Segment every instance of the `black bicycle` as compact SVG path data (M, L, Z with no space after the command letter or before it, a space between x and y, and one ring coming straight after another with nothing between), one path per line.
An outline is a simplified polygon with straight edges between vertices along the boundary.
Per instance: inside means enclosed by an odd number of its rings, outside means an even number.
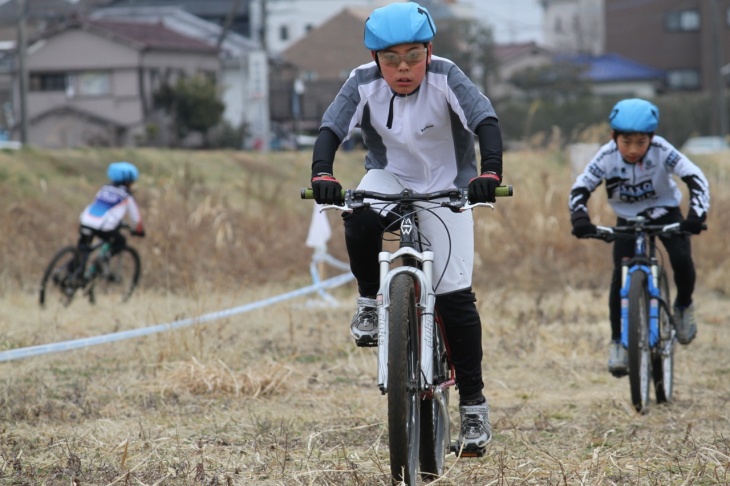
M664 225L648 224L645 218L639 217L627 225L610 227L597 226L597 233L588 237L611 241L620 238L635 240L634 256L622 261L621 314L621 345L627 349L629 361L628 371L632 404L639 413L647 413L650 401L650 383L653 379L657 403L672 402L674 349L677 341L674 318L672 314L668 278L656 246L657 236L670 237L682 234L679 223Z
M46 268L42 278L39 293L39 302L42 308L54 302L67 307L73 300L78 291L82 291L88 298L90 303L95 303L97 296L116 298L120 302L127 302L138 284L141 273L140 257L136 249L128 245L115 255L111 255L110 243L100 240L85 251L75 246L67 246L60 249L54 256ZM131 231L128 225L121 225L124 230Z
M455 371L451 361L442 321L435 303L436 297L434 292L439 276L433 275L434 253L418 231L418 213L445 207L457 212L470 210L479 206L495 207L489 203L469 204L466 189L454 189L419 195L405 189L402 193L389 194L360 190L343 190L344 206L332 205L323 208L346 211L367 210L372 207L382 208L393 205L388 211L391 217L383 236L398 234L392 238L400 244L395 252L382 251L379 255L380 287L377 297L378 327L378 386L382 393L388 395L388 439L393 482L403 481L407 486L415 485L419 472L424 480L432 480L444 474L445 457L451 451L464 456L481 456L485 451L464 451L460 445L450 443L449 388L455 385ZM497 187L496 196L512 196L512 186ZM311 189L303 189L301 198L312 199Z

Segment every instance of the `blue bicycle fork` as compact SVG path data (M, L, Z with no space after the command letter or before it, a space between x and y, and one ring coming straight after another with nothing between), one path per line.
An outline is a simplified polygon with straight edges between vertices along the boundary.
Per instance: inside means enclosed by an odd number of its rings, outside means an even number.
M649 266L643 265L635 265L622 271L626 272L624 278L624 284L620 291L621 301L621 343L627 349L629 340L628 331L629 307L628 302L632 276L637 271L644 272L647 278L649 298L649 343L650 347L655 347L659 341L659 307L660 293L659 289L655 284L655 279Z

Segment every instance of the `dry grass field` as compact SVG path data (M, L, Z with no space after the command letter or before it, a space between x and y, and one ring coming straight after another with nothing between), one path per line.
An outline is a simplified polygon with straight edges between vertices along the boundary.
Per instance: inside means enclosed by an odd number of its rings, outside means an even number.
M375 350L355 348L347 330L355 294L352 283L330 291L341 305L326 305L314 294L148 336L0 363L0 485L389 485L386 398L377 391ZM506 153L506 182L515 186L515 197L498 201L496 210L476 212L478 246L475 286L483 322L485 390L491 405L494 442L483 459L447 459L448 472L433 485L730 485L730 261L728 254L730 199L726 192L730 159L697 158L714 188L708 232L692 240L700 279L696 296L700 326L697 340L675 354L675 403L652 407L646 416L632 411L627 379L614 379L606 370L608 330L606 294L610 268L610 246L598 241L578 241L570 235L566 198L573 178L563 152ZM310 285L310 249L304 245L312 209L311 203L299 200L298 191L308 180L309 153L273 153L78 150L63 152L0 153L0 351L104 335L194 317L282 295ZM59 246L75 242L77 215L103 181L106 163L123 158L139 164L143 174L136 193L145 215L148 238L130 240L142 253L142 286L128 304L74 302L67 308L39 309L36 292L44 265ZM362 153L340 153L335 174L348 186L360 178ZM345 261L339 215L328 213L334 231L329 252ZM600 190L591 201L596 221L612 222Z

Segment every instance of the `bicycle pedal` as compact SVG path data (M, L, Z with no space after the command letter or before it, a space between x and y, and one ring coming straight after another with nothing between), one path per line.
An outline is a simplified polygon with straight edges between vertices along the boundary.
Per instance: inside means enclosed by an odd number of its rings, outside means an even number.
M365 337L355 341L357 347L376 347L379 345L378 344L377 340L374 340L368 337Z
M480 458L484 456L487 451L487 447L479 449L467 449L461 447L458 441L451 444L450 450L458 457L463 458Z

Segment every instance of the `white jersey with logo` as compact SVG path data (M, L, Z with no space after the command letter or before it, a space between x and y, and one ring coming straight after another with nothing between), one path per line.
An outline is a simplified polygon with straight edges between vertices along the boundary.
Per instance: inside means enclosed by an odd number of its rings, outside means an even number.
M366 169L383 169L394 174L413 191L423 193L466 186L477 173L474 133L478 125L488 117L497 118L491 103L452 61L433 55L425 79L414 93L407 95L396 95L383 78L375 62L368 63L355 69L323 116L321 128L331 129L343 142L356 126L360 128L368 150L365 161Z
M633 164L624 161L614 140L601 147L571 188L571 194L569 204L571 214L578 212L587 212L586 204L590 195L605 179L608 202L618 217L630 220L635 219L640 214L647 214L652 218L662 216L662 208L679 207L682 199L682 194L673 177L674 174L687 184L690 198L689 211L704 219L709 208L710 199L708 182L701 169L662 137L653 135L649 149L641 162Z
M136 230L142 230L142 223L141 216L136 201L125 186L104 185L97 193L93 202L86 207L80 216L80 224L100 231L111 231L116 229L127 215L130 219L131 227Z

